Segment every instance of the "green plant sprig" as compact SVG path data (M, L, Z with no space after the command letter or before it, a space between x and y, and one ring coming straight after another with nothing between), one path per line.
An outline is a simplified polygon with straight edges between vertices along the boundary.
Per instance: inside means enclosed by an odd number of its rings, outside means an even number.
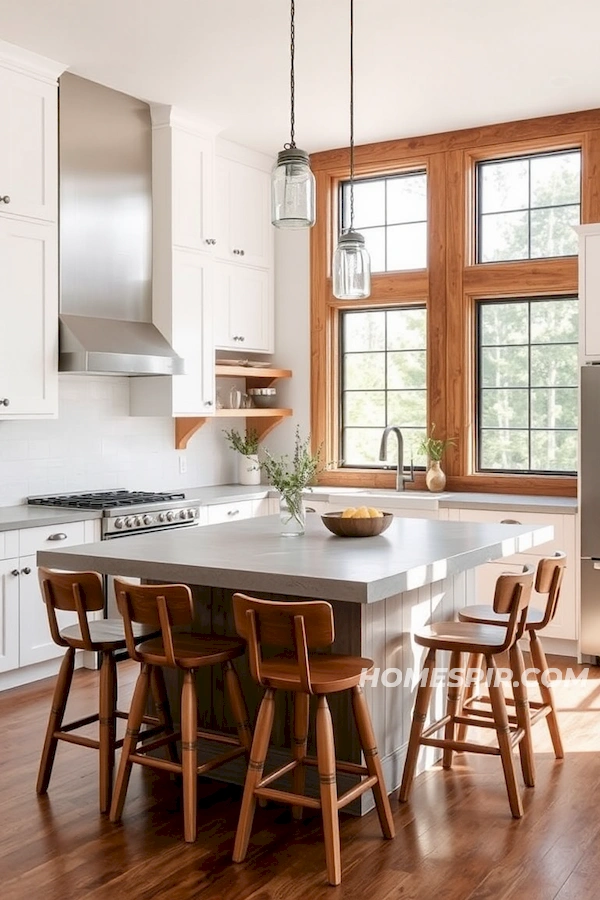
M321 469L321 447L313 454L310 448L310 436L302 441L298 426L295 435L295 446L293 455L290 460L289 454L285 454L279 457L274 457L266 448L262 449L263 457L260 462L260 466L266 476L268 482L287 498L293 497L303 491L315 480L316 476Z
M440 462L447 447L456 445L456 441L454 438L438 439L433 437L435 429L435 423L432 423L430 435L424 439L419 446L419 453L425 454L430 461Z
M248 431L243 435L235 429L228 430L222 429L226 439L232 448L239 453L245 456L254 455L258 454L259 442L259 434L253 429Z

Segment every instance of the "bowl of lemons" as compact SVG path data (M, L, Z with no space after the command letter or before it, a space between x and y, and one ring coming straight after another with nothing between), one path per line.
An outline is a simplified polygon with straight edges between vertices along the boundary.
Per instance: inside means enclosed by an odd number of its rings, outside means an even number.
M324 524L333 534L343 537L365 537L379 535L388 528L393 519L393 514L389 512L383 512L377 508L363 506L358 508L350 507L340 511L325 513L321 517Z

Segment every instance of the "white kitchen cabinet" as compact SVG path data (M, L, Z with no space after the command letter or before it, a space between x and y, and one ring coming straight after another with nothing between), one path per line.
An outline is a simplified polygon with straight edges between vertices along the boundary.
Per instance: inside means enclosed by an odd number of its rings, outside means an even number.
M0 142L0 213L55 222L57 218L57 199L58 191L57 96L56 75L52 82L3 67L5 62L0 41L0 121L2 125L2 138Z
M57 348L58 338L58 250L56 225L0 216L0 270L2 274L3 320L0 336L0 419L56 417L58 402Z
M207 523L209 525L234 521L253 517L254 513L253 508L253 501L249 500L242 501L223 503L208 506Z
M152 105L153 134L152 139L153 193L154 214L153 218L154 238L162 243L163 239L174 247L211 253L216 243L214 215L214 139L212 134L188 116L168 106Z
M526 553L520 553L497 560L480 567L476 571L477 597L473 602L491 603L497 578L503 572L520 572L524 564L536 567L541 556L550 556L556 551L564 551L567 555L567 563L555 618L542 632L542 636L563 640L574 641L578 640L578 617L576 583L576 516L530 512L484 509L465 509L453 510L461 521L553 525L555 537L549 542L529 548ZM533 607L543 608L545 603L534 592L531 603Z
M18 558L11 558L0 561L0 673L11 670L19 666L19 599Z
M274 340L274 326L272 276L269 271L215 262L214 271L214 342L216 347L241 351L273 352Z
M273 259L273 231L270 219L270 174L262 169L223 157L216 157L216 209L217 241L214 254L220 259L257 267L271 268Z
M600 224L581 225L577 229L579 236L579 284L580 336L579 347L580 363L600 361Z

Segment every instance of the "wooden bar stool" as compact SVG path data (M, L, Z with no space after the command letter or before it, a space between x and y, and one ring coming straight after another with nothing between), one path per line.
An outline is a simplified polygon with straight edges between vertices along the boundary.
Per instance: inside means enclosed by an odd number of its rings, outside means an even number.
M563 759L564 753L552 690L547 676L548 666L542 643L538 633L552 621L556 612L566 564L566 554L560 550L552 556L540 559L536 570L535 587L536 592L546 596L546 602L543 610L529 606L525 628L529 639L531 656L542 701L529 700L530 716L530 725L534 724L542 718L546 718L556 759ZM507 616L493 611L493 606L479 605L467 606L459 612L459 620L484 624L506 624ZM468 687L463 709L469 708L474 702L483 703L489 702L489 698L477 696L475 686L471 683ZM481 667L481 656L473 655L469 661L469 669L476 670ZM459 728L458 738L465 739L467 725ZM509 720L515 722L515 716L509 716Z
M302 806L322 810L327 872L330 884L337 885L341 880L341 864L338 810L372 788L384 837L393 839L395 831L368 708L359 682L363 670L373 671L373 662L367 659L343 655L321 654L310 655L308 651L328 648L334 641L333 608L325 601L290 602L255 599L236 593L233 598L234 617L237 631L248 643L250 670L255 681L266 689L259 710L245 784L233 855L234 862L242 862L246 855L257 800L275 800L293 805L294 818L301 818ZM352 708L365 761L365 766L336 761L333 728L326 694L352 690ZM294 693L293 760L262 777L274 719L274 696L276 689ZM317 759L307 757L309 697L317 695L316 728ZM317 766L320 785L320 801L304 795L304 778L306 765ZM337 795L336 770L361 776L360 782L341 796ZM292 773L292 792L273 789L269 786L286 773ZM284 650L280 654L263 659L262 645Z
M110 815L111 822L117 822L121 817L133 763L181 774L183 779L184 837L186 842L196 841L197 799L197 777L241 755L249 754L252 738L245 702L232 660L245 654L245 643L237 638L172 632L173 626L189 626L193 618L192 593L187 585L134 585L115 578L115 590L119 609L123 617L128 654L141 663L141 670L136 683L118 770ZM183 670L183 682L181 694L181 730L150 741L140 729L148 697L149 683L163 667ZM222 666L225 688L235 720L238 738L197 730L197 702L195 674L198 669L218 664ZM198 738L229 745L228 750L198 766ZM160 759L147 754L172 740L181 740L182 762ZM134 637L135 622L160 630L159 636L138 645Z
M50 780L59 740L99 750L99 774L100 812L108 812L111 803L115 750L123 741L116 741L116 717L127 718L128 714L117 709L117 684L114 651L125 649L126 641L122 621L111 619L88 621L88 613L102 611L104 606L104 595L101 575L94 572L65 572L39 568L39 580L47 611L51 635L56 644L67 648L56 682L37 781L37 794L46 794ZM99 712L64 725L63 720L73 676L76 649L100 653L101 657L99 695ZM155 733L168 726L170 721L162 673L152 682L157 714L156 718L145 716L144 721L153 727ZM75 611L78 617L78 624L59 630L56 610ZM99 721L99 740L74 734L74 730ZM140 641L149 635L149 628L136 626L133 636L134 643Z
M467 622L442 622L433 624L413 635L415 643L429 648L417 694L399 799L403 802L408 800L414 777L420 745L443 748L443 768L451 768L453 751L464 751L500 755L512 814L516 818L523 816L523 807L517 785L512 749L518 744L525 783L529 786L534 785L533 756L530 738L529 713L526 689L522 679L524 664L518 642L524 631L533 583L534 569L526 566L522 574L501 574L496 583L492 610L508 617L503 624L489 625ZM450 652L450 670L462 670L465 654L480 654L484 660L488 676L492 721L477 719L477 711L469 708L463 711L461 701L462 687L460 683L449 681L446 714L424 730L425 721L432 692L437 650ZM510 727L503 690L498 676L496 656L507 651L510 655L516 704L516 727ZM455 736L456 724L469 724L496 729L498 747L460 741ZM431 737L443 728L444 738Z

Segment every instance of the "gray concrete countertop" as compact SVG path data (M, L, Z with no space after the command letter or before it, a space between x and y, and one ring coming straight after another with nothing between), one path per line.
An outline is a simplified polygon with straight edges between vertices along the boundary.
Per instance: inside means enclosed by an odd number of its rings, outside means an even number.
M40 507L23 504L18 506L0 507L0 532L40 526L45 526L101 518L101 512L97 510L58 509L51 507Z
M405 518L396 518L385 533L376 537L357 539L335 537L328 532L318 517L309 517L304 536L282 537L278 515L204 527L130 536L126 541L107 541L58 550L38 551L37 560L39 565L78 570L93 569L101 573L259 592L269 592L296 596L369 603L446 578L498 558L522 551L552 539L553 527L453 522Z
M543 512L555 514L576 514L578 509L578 500L574 497L563 497L518 495L483 493L449 492L440 502L440 508L466 508L483 509L487 508L500 509L507 509L525 512Z

